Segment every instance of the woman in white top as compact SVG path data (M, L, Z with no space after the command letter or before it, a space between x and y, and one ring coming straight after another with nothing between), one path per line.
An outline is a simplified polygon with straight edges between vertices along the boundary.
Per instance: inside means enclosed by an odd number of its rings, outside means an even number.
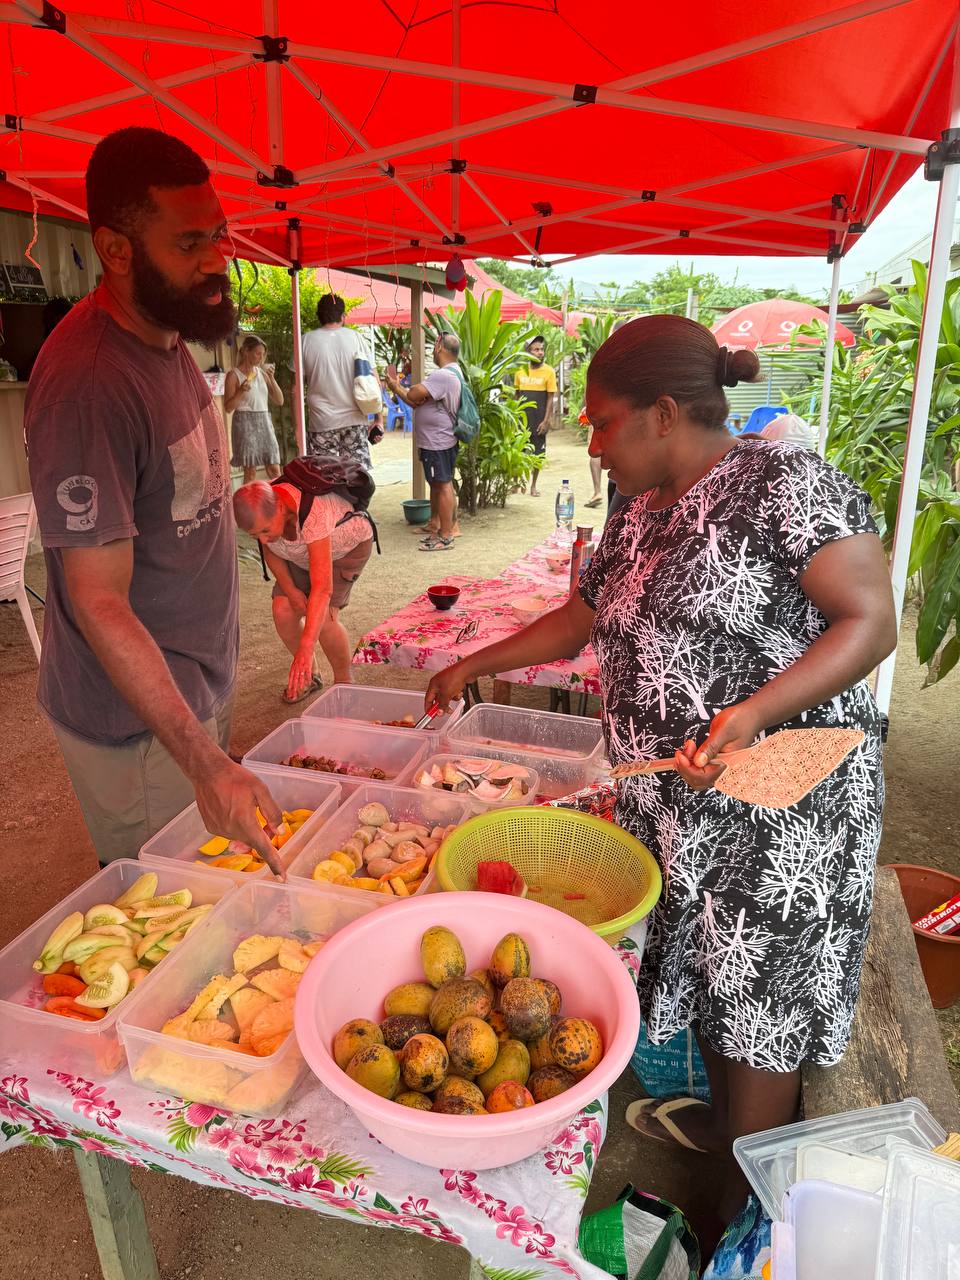
M278 635L293 656L287 686L281 696L286 703L299 702L322 688L315 649L318 642L331 666L335 682L351 682L351 646L338 612L348 604L353 585L371 555L373 530L370 519L337 493L315 496L302 526L298 525L301 490L285 482L276 486L257 480L236 490L233 500L237 525L261 543L266 564L275 577L272 605L274 622Z
M283 404L283 394L275 379L274 366L265 364L266 346L256 334L246 334L241 344L237 366L226 374L224 404L225 411L233 413L231 434L233 449L231 465L242 468L244 485L254 480L258 466L264 466L268 478L277 478L280 470L280 450L268 407L270 403L279 406Z

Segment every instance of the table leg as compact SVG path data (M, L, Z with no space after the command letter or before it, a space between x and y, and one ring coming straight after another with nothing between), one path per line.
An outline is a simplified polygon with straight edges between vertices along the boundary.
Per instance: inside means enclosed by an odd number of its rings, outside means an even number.
M483 702L478 683L476 681L465 684L465 706L468 708Z
M561 712L565 714L571 714L571 709L570 694L569 690L551 687L550 692L550 708L551 712Z
M509 706L511 705L512 687L508 681L498 680L495 679L493 683L493 702Z
M121 1161L78 1149L73 1152L104 1280L160 1280L155 1254L146 1221L141 1197L132 1184L128 1166Z

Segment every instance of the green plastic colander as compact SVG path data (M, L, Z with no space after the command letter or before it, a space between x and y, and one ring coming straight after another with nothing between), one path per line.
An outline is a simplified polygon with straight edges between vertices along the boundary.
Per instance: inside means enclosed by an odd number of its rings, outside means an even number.
M443 842L436 861L437 882L443 891L475 890L479 862L493 860L507 861L521 874L528 887L527 896L576 918L613 945L629 927L649 913L660 896L662 884L660 868L649 850L639 840L606 820L562 808L531 806L490 811L466 821Z

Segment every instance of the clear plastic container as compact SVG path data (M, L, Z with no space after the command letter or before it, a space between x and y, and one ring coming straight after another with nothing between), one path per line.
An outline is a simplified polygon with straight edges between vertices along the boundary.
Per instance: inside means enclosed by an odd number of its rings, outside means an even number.
M298 935L303 940L329 936L378 906L362 893L347 901L301 885L255 882L234 890L223 910L207 923L203 938L188 939L166 963L165 979L146 1000L136 991L120 1019L120 1034L135 1084L249 1115L277 1115L307 1070L292 1031L274 1054L260 1058L221 1047L197 1044L162 1034L164 1023L184 1010L213 976L233 974L232 953L240 942L251 935Z
M303 808L313 810L312 815L279 851L280 861L286 869L308 839L326 820L342 800L342 787L328 775L316 774L306 770L291 770L276 766L253 765L250 771L265 782L279 807L287 811ZM194 865L204 861L199 853L200 846L217 833L211 833L206 828L197 805L193 804L176 817L143 846L138 857L147 865L169 866L171 858ZM254 879L274 878L267 866L255 872L232 871L204 864L204 869L233 878L239 885Z
M877 1195L817 1180L804 1180L795 1183L783 1199L784 1222L775 1222L772 1237L772 1280L874 1280L881 1209L881 1200Z
M157 874L159 895L186 888L192 892L194 905L218 903L236 890L230 878L182 863L150 868L133 859L117 860L97 873L0 951L0 1057L15 1062L28 1061L46 1069L67 1071L93 1079L102 1079L124 1066L125 1057L117 1032L118 1019L126 1003L133 1000L135 991L102 1019L88 1024L43 1011L47 997L42 990L42 976L31 968L49 936L66 916L121 897L140 876L151 870ZM196 922L187 937L201 934L219 910L217 906L206 919ZM157 986L152 970L137 989L149 993ZM159 963L158 971L166 974L175 952Z
M415 780L422 770L427 770L435 766L442 768L448 764L456 765L458 761L481 758L475 754L472 758L468 752L459 752L455 754L445 754L431 755L419 764L415 770L410 785L419 791L429 792L434 790L447 795L454 795L467 801L471 814L483 813L495 808L507 808L531 805L541 793L540 776L536 768L524 761L521 766L528 770L529 776L524 780L528 787L527 794L521 798L509 800L485 800L469 792L448 792L440 788L418 787ZM494 758L503 762L499 753L494 757L483 756L482 758ZM513 764L522 762L509 761Z
M597 757L574 758L553 756L516 749L492 747L479 744L454 742L451 735L447 735L445 750L461 758L492 758L502 762L522 764L538 774L538 790L532 802L537 803L561 798L572 794L603 778L605 773L603 762Z
M817 1142L806 1142L797 1147L797 1181L813 1179L875 1194L882 1191L886 1174L887 1159L862 1155Z
M244 766L269 765L290 768L279 763L297 752L329 757L343 764L380 769L388 776L380 780L399 786L407 785L417 766L436 740L428 734L413 731L401 732L353 722L335 721L315 717L288 720L244 755ZM319 776L334 780L341 785L343 798L347 797L371 778L313 770Z
M463 746L469 755L476 746L519 750L529 754L581 761L591 759L604 744L601 721L583 717L484 703L473 707L448 729L448 750L460 751Z
M323 691L303 712L303 718L321 718L357 721L383 728L395 727L399 732L410 732L405 726L391 726L387 722L412 717L415 725L424 715L424 695L422 691L373 687L351 684L336 684ZM461 698L448 712L438 713L423 732L438 735L447 731L462 716L464 704Z
M879 1256L875 1280L956 1280L960 1273L960 1163L940 1156L902 1149L891 1150L883 1199L880 1227Z
M901 1102L809 1120L736 1139L733 1145L734 1154L770 1219L779 1218L783 1196L797 1179L797 1151L800 1144L816 1142L857 1154L887 1158L887 1138L898 1139L921 1151L927 1151L945 1141L947 1134L921 1101L911 1098Z
M463 797L440 790L391 787L385 784L369 783L355 791L301 849L287 871L291 883L306 881L317 889L350 899L360 895L380 907L401 900L373 891L332 885L312 879L314 868L333 851L340 848L359 826L358 810L370 802L381 802L390 814L391 821L409 820L430 827L460 824L474 815L475 810ZM430 891L436 878L431 871L414 897Z

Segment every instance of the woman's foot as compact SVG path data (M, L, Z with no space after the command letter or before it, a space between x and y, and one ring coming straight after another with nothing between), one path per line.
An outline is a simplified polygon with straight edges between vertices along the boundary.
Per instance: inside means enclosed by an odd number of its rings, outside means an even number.
M599 495L595 495L584 504L586 508L595 509L601 505L602 497Z
M666 1101L648 1098L635 1101L628 1106L625 1116L628 1124L640 1134L653 1140L703 1153L729 1154L729 1143L718 1135L715 1118L709 1105L697 1099L689 1098L677 1098Z

